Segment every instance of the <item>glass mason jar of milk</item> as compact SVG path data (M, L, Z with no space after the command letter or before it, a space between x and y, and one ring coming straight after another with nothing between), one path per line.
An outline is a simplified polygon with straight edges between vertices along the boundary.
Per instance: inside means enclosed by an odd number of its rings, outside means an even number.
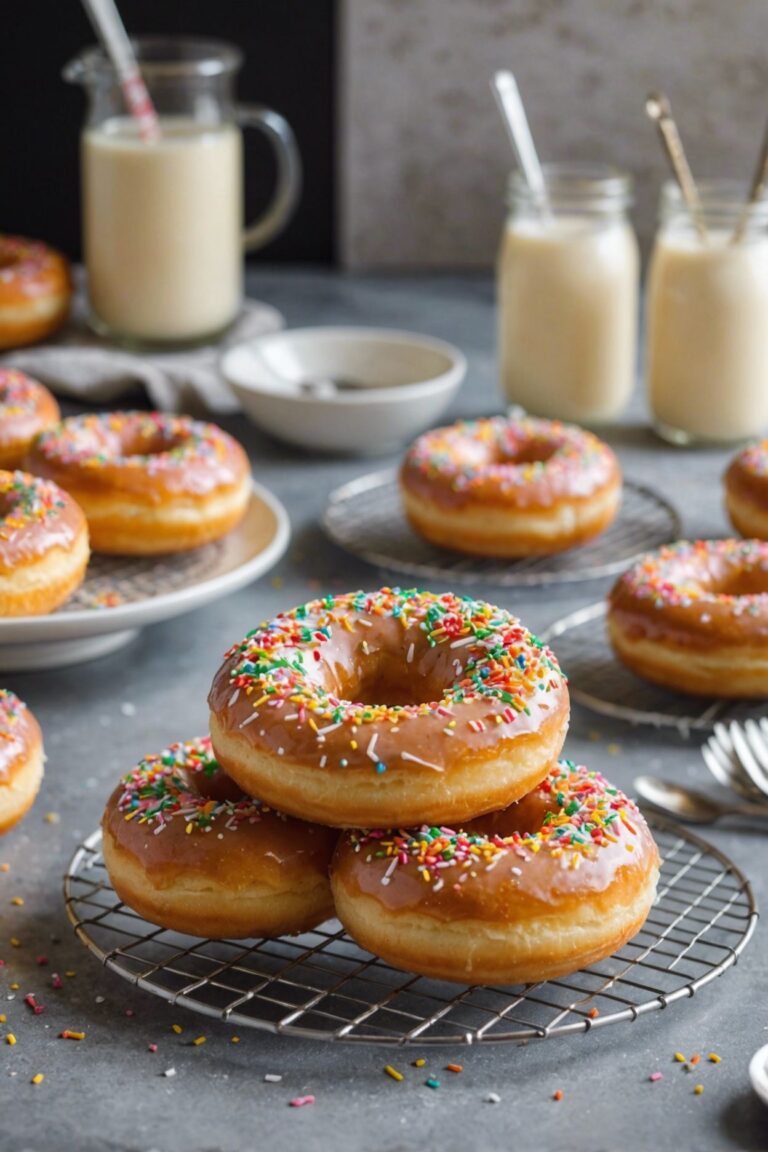
M81 141L83 234L91 323L98 332L127 343L171 346L216 338L237 317L243 293L243 251L261 247L281 229L295 208L301 181L300 161L291 129L282 117L268 109L235 105L232 84L242 62L240 51L224 43L191 39L149 38L134 41L138 62L159 117L159 139L145 142L126 108L113 66L100 49L88 48L64 68L64 78L84 85L89 96L87 117ZM274 149L277 163L277 181L272 203L257 222L242 232L243 184L241 126L256 127L266 134Z
M547 194L546 204L540 202L518 172L509 179L509 212L502 235L497 267L497 300L500 385L507 399L535 415L596 424L614 420L626 406L635 385L639 263L637 242L627 214L632 202L632 177L605 165L544 165Z
M700 212L694 221L676 184L665 184L661 194L659 227L649 269L647 289L647 382L650 407L656 432L672 443L683 444L736 442L768 431L768 202L759 202L751 209L742 235L736 238L748 194L745 186L729 180L699 181Z

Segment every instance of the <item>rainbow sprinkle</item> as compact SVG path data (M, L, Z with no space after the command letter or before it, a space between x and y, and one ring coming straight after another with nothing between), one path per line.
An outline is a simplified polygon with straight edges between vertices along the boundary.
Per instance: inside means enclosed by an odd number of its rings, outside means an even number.
M33 525L49 520L57 515L66 505L64 494L58 486L50 481L35 477L21 471L0 471L0 542L14 540L19 534Z
M406 455L403 466L404 476L414 472L429 480L443 482L455 492L469 491L476 495L505 493L513 495L520 489L545 482L555 496L567 488L570 495L583 496L604 485L617 470L614 453L594 435L582 429L556 421L529 418L519 419L492 417L436 429L418 438Z
M520 874L520 864L543 852L561 860L564 868L578 867L584 858L593 858L598 850L627 837L636 837L642 819L636 806L600 774L563 759L538 788L552 804L539 831L516 831L505 837L424 825L417 830L349 832L348 842L356 852L368 852L368 861L385 859L390 862L380 881L384 886L390 884L399 868L413 870L438 893L448 883L476 877L507 859L512 876Z
M24 726L24 721L26 717L26 705L11 691L4 689L0 689L0 782L14 760L20 754L23 744L23 734L21 730Z
M244 796L237 801L208 799L195 789L190 779L199 773L211 777L221 770L213 754L210 739L206 737L174 744L161 753L149 755L122 779L123 790L118 802L118 808L127 820L137 819L139 824L155 825L155 833L159 832L175 818L185 821L187 832L209 832L217 822L233 833L242 823L255 824L269 809L257 800Z
M35 454L46 462L56 465L75 466L91 472L112 465L146 473L155 478L178 474L190 464L226 465L232 458L236 443L229 435L215 425L195 420L189 417L161 413L118 412L91 414L66 418L40 435L35 444ZM198 476L198 488L202 479Z
M439 719L441 731L453 732L461 721L463 734L484 732L490 722L512 726L549 692L564 689L565 679L552 652L510 613L472 597L384 587L374 592L357 592L311 601L262 624L226 654L232 663L229 674L230 704L245 693L254 711L240 727L246 728L262 708L289 708L279 721L311 729L324 767L323 747L327 733L341 727L350 735L339 765L365 764L382 776L388 767L377 746L379 735L374 726L385 724L396 730L399 724L426 716ZM367 635L374 622L383 618L400 622L404 673L417 648L420 654L443 647L449 649L448 680L438 700L392 705L342 699L334 690L334 638L350 633L359 638L356 646L361 660L371 655ZM442 771L442 766L408 751L406 738L399 759ZM478 702L487 706L485 722L476 715ZM360 733L361 726L375 728L371 734Z
M37 383L20 371L0 367L0 432L1 434L3 421L14 418L34 416L36 412L41 389Z
M733 595L726 590L729 578L751 574L763 575L768 589L768 541L724 539L716 540L680 541L645 556L627 571L619 580L612 594L613 601L624 592L636 599L649 602L656 609L671 607L686 609L703 607L709 605L726 607L735 615L754 614L768 606L768 592Z

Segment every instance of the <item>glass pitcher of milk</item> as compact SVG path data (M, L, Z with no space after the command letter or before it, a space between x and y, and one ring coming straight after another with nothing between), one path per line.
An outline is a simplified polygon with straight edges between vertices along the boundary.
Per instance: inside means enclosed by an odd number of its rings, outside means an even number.
M751 210L743 236L736 242L735 235L747 198L747 187L732 180L699 181L700 210L698 222L693 220L676 184L665 184L661 193L659 229L650 263L647 287L647 376L648 396L655 428L663 438L678 445L735 442L768 432L768 202L760 201Z
M632 201L632 177L606 166L555 164L543 166L549 198L543 206L518 172L512 175L509 186L509 212L502 234L497 266L497 298L500 386L507 399L536 415L597 424L615 419L627 404L635 383L639 264L638 245L627 214Z
M154 142L142 141L133 118L128 114L113 67L100 48L88 48L64 68L64 79L84 85L90 100L81 142L83 235L91 324L100 333L129 344L179 345L216 339L237 317L243 294L243 252L261 247L281 230L296 206L301 184L300 160L293 133L283 117L266 108L237 105L234 100L234 80L243 60L240 51L225 43L193 39L148 38L135 40L136 55L160 121L160 137ZM277 181L272 201L259 220L243 230L242 127L255 127L268 136L277 160Z

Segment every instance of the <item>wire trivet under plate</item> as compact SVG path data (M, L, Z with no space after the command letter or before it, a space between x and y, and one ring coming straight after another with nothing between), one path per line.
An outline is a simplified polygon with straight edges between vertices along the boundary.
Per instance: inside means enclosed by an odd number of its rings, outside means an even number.
M692 731L710 731L718 721L728 722L768 715L768 706L765 701L738 701L687 696L655 685L638 677L621 663L614 654L607 637L604 601L578 610L557 621L541 633L541 638L552 646L563 669L568 676L571 699L596 713L638 724L677 729L685 737Z
M562 979L518 987L466 987L400 972L356 945L333 920L302 936L250 941L215 941L187 936L154 927L122 904L111 887L100 850L100 832L93 833L74 855L63 883L66 909L80 941L108 967L133 984L170 1002L234 1025L312 1039L395 1045L516 1041L576 1033L637 1017L690 996L734 964L753 931L758 914L749 882L728 858L691 832L654 816L651 822L663 860L657 900L642 931L614 956Z
M637 556L681 536L681 521L674 507L652 489L628 480L624 482L622 508L615 522L592 542L556 555L509 560L468 556L432 545L411 528L402 509L396 472L390 470L367 474L332 491L323 521L327 533L334 542L352 554L383 569L426 579L450 580L456 583L483 583L509 587L562 583L595 579L622 571Z

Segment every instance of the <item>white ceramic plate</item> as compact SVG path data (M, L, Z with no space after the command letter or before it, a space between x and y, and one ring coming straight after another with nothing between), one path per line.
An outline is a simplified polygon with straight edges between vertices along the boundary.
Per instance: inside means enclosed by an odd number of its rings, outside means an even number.
M68 603L54 613L43 616L0 619L0 671L50 669L91 659L113 652L134 638L142 627L183 614L241 588L267 572L284 554L290 537L289 518L283 506L271 492L254 481L251 502L242 523L221 540L187 553L150 558L93 556L83 585Z

